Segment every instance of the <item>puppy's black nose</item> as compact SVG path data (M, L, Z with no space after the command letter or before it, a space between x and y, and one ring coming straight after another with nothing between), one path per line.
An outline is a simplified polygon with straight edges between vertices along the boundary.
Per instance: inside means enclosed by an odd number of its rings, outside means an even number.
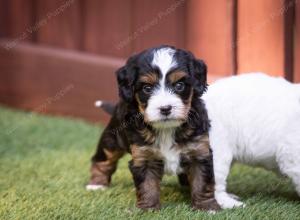
M165 116L166 116L170 115L172 108L172 107L173 106L170 105L166 106L160 107L160 113Z

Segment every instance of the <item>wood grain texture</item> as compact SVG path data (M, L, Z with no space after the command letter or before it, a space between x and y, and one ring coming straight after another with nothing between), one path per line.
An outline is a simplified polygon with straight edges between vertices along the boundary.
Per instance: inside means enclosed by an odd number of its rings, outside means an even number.
M163 0L165 1L157 0L133 0L133 28L130 37L130 41L133 45L133 52L139 52L147 48L164 44L172 45L178 47L184 47L185 23L185 15L186 1L182 0Z
M9 3L9 12L10 26L9 24L10 30L10 37L17 37L28 28L33 24L34 14L33 1L31 0L10 0ZM26 38L28 39L32 39L33 37L34 36L30 35Z
M0 10L1 16L0 14L1 19L0 24L1 26L0 30L2 36L11 38L10 42L9 47L13 47L14 45L24 41L31 41L34 39L34 35L27 30L32 26L34 18L33 0L1 0L0 5L1 9Z
M116 101L118 96L114 72L125 63L123 60L91 55L75 52L68 52L64 50L54 49L26 44L20 44L8 52L0 46L0 102L16 107L35 111L39 112L80 117L92 121L101 120L105 122L109 119L107 114L94 107L94 101L98 99Z
M240 73L245 72L260 71L277 76L284 76L285 67L284 62L284 15L285 11L284 4L284 0L276 0L278 1L270 0L254 0L250 1L238 0L238 33L237 37L238 59L238 72Z
M295 19L296 17L295 26L296 30L295 31L295 35L294 56L294 81L298 83L300 83L300 3L298 0L296 5L295 12L296 10Z
M0 38L8 37L9 33L8 28L8 1L6 0L0 0Z
M295 0L285 0L284 4L286 8L288 8L284 14L284 75L287 80L292 81L293 81L294 75L294 33L295 29L294 25L295 15Z
M131 42L127 43L127 38L130 37L131 21L132 10L131 4L131 0L85 0L83 3L83 14L84 28L83 30L84 34L83 39L84 37L84 50L89 52L120 57L128 57L131 53Z
M220 0L208 1L190 0L187 1L186 24L187 28L186 33L186 47L190 50L198 57L204 59L208 65L209 74L217 75L221 76L230 75L235 72L235 61L234 32L234 0Z
M81 0L52 0L50 1L36 1L37 19L34 28L36 28L37 36L37 41L41 44L63 48L72 49L80 49L82 46L82 23L81 4Z

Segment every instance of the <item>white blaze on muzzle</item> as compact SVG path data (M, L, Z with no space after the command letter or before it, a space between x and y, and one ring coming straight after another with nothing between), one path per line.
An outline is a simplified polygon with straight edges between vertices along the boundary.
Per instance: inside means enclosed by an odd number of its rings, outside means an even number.
M147 107L145 111L146 116L149 122L156 122L156 125L160 127L173 127L178 126L182 123L178 120L182 120L184 116L185 108L184 103L178 95L166 88L166 77L168 72L175 67L176 67L177 63L175 59L174 60L174 55L175 51L171 48L164 48L157 50L154 54L152 62L152 66L159 68L162 76L159 82L159 86L152 94L148 101ZM161 109L167 106L171 107L170 113L167 115L162 114Z

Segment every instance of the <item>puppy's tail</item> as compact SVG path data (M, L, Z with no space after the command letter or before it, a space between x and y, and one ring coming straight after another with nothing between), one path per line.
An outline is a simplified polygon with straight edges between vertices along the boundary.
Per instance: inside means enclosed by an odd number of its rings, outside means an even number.
M117 105L113 103L100 100L96 100L98 101L95 101L95 107L100 108L101 108L106 112L111 115L114 113L116 106Z

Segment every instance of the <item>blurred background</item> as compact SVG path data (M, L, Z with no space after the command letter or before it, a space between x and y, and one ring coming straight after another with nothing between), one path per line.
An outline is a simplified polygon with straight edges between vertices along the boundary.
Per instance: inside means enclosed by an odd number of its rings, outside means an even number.
M262 71L275 76L282 76L293 82L300 82L300 1L294 0L0 0L0 103L6 105L35 112L78 117L91 121L107 122L109 116L93 107L94 100L99 99L117 101L117 88L114 72L121 67L129 56L146 48L164 44L174 45L191 51L199 58L205 60L208 65L210 83L219 78L251 71Z

